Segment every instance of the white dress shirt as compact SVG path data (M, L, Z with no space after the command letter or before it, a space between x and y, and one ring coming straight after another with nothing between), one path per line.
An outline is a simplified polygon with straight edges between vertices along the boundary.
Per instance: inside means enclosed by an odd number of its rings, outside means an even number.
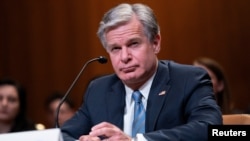
M125 85L126 96L125 99L126 104L124 112L124 129L123 129L126 134L130 136L132 135L132 126L134 115L134 100L132 98L132 94L134 90ZM143 86L139 88L139 90L143 96L142 98L142 102L144 106L145 110L146 110L147 105L147 101L150 90L155 74L143 85ZM147 141L143 136L142 134L137 134L136 137L137 139L135 140L146 141Z

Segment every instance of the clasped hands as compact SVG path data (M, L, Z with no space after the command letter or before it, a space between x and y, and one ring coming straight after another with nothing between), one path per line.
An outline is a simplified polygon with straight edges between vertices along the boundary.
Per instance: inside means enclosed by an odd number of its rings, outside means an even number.
M79 139L79 141L131 141L132 139L131 137L126 134L116 126L110 123L106 122L102 122L92 127L91 132L90 131L89 135L82 135ZM103 137L104 139L101 138Z

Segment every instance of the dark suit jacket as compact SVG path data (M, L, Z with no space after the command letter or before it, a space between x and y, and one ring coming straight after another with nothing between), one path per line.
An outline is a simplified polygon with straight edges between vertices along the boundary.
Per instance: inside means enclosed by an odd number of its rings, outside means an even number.
M212 84L208 75L203 69L189 65L183 65L170 61L159 61L157 71L151 87L148 99L146 113L146 132L143 136L150 141L203 141L207 140L208 133L207 130L209 124L222 124L222 115L218 106L215 101L212 86ZM78 112L76 113L74 117L64 124L61 128L65 141L73 141L73 138L78 139L81 135L88 134L90 131L92 126L104 121L109 122L117 126L123 130L123 119L125 104L125 89L123 84L119 78L114 74L99 78L91 82L85 94L84 101Z

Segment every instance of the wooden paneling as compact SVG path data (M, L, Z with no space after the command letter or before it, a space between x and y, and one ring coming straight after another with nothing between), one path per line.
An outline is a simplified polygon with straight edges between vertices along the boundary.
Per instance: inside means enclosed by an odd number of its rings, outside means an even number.
M99 22L103 14L110 8L124 0L113 0L102 2L98 0L76 0L72 1L64 0L21 0L17 1L11 0L0 0L0 76L10 76L20 81L26 86L28 93L29 116L37 122L47 124L44 108L44 101L47 96L55 91L66 92L83 65L89 59L103 55L109 57L101 45L96 34ZM160 59L170 59L181 63L192 64L193 59L200 56L205 56L213 58L220 62L224 68L229 81L235 107L241 110L245 110L250 98L249 92L250 80L250 61L249 57L250 49L250 21L249 17L250 9L250 1L246 0L222 0L218 1L202 0L181 1L163 0L157 0L153 1L145 0L140 1L130 0L131 3L138 2L142 2L152 7L157 17L161 27L162 41L162 47L159 56ZM88 83L91 79L97 76L113 72L110 62L104 66L96 62L89 65L80 78L70 95L79 107L81 102L83 94Z

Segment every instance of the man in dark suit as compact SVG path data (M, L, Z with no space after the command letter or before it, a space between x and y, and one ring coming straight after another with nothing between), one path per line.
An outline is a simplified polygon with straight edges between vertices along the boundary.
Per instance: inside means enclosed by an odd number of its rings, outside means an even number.
M104 76L93 80L89 85L84 98L84 102L76 114L61 127L65 141L73 141L77 139L81 141L98 141L102 140L115 141L203 141L207 140L208 132L208 125L218 124L222 124L222 117L220 109L216 103L213 92L212 84L208 75L205 70L189 65L184 65L176 63L172 61L162 61L157 59L157 55L160 50L160 45L161 39L159 26L152 11L148 6L141 4L121 4L113 8L105 14L99 28L98 33L100 39L110 58L115 74ZM137 111L140 111L140 120L134 123L141 123L137 132L133 135L135 126L133 122L136 119ZM134 91L139 92L142 97L140 102L135 102L134 99ZM142 110L133 109L139 103Z

